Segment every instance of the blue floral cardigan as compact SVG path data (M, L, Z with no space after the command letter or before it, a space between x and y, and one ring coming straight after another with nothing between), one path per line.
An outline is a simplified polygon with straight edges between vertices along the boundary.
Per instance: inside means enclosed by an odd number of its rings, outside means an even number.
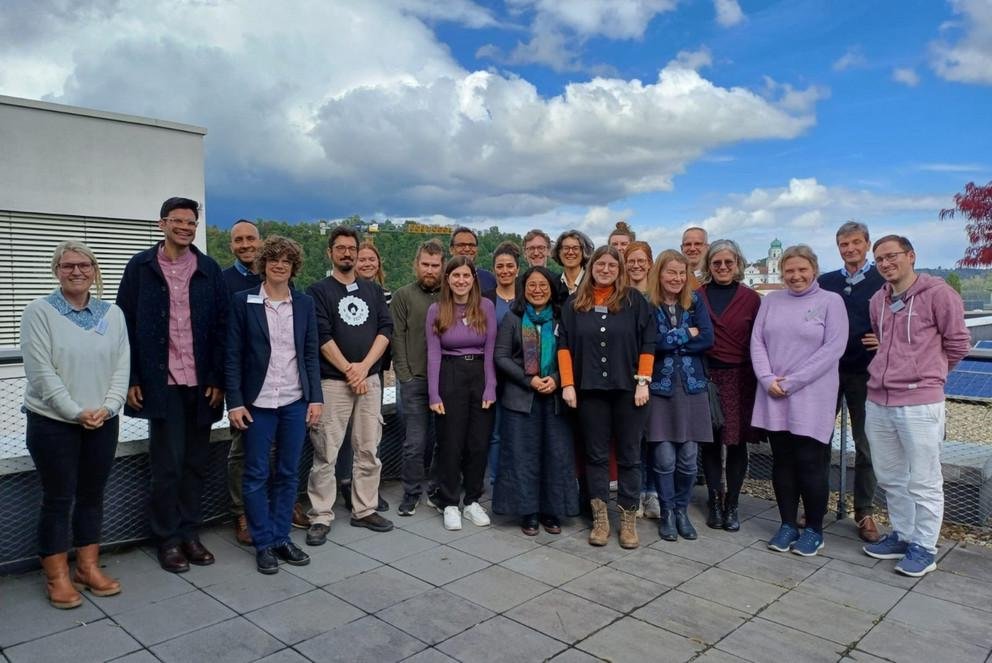
M675 370L682 370L682 384L688 394L696 394L706 391L708 381L703 363L703 354L714 344L714 333L712 323L706 306L701 304L697 294L693 292L691 308L680 311L679 325L673 327L665 307L658 307L655 312L656 322L656 344L655 359L650 391L653 395L664 396L672 396L674 387L673 375ZM698 335L691 337L688 331L690 327L696 327L699 331Z

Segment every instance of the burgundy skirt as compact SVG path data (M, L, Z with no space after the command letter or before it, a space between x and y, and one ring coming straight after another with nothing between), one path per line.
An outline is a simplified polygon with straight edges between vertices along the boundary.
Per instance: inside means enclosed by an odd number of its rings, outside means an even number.
M751 426L751 421L756 391L758 384L751 364L742 366L725 368L709 367L709 376L718 389L725 422L723 427L715 437L724 445L736 445L740 443L758 443L762 434Z

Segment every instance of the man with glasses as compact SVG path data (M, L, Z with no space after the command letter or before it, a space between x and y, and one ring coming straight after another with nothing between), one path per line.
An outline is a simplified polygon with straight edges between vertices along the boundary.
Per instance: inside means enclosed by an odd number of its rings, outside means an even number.
M706 230L700 227L690 227L683 232L681 244L681 251L686 257L689 263L690 272L687 276L691 289L695 290L699 288L702 274L702 262L708 250L708 239Z
M524 251L526 259L530 267L546 267L550 252L551 240L549 235L540 229L532 229L525 234L523 240Z
M478 237L474 230L466 227L458 227L452 232L449 247L452 256L457 255L467 256L475 263L478 253ZM497 281L493 272L477 267L476 271L481 291L485 292L496 288Z
M818 280L821 288L841 295L846 307L849 325L848 344L839 364L839 387L837 410L841 407L842 399L846 400L855 446L854 513L860 539L868 543L875 543L880 537L874 517L874 499L876 480L872 464L870 448L865 432L865 404L867 396L868 366L875 355L876 340L872 330L869 312L869 300L885 282L875 266L866 259L870 243L868 228L862 223L852 220L841 225L836 234L836 243L843 262L842 268L822 274Z
M202 518L201 505L205 469L208 461L211 424L222 417L224 373L224 347L229 297L220 266L193 245L199 219L199 204L193 200L179 197L166 200L161 207L159 226L165 236L162 242L133 256L126 267L118 291L117 304L125 314L131 348L131 375L125 411L129 416L149 419L149 455L151 480L150 527L158 546L158 559L163 569L175 573L188 572L189 564L210 565L215 558L202 544L196 532Z
M355 266L358 254L359 236L354 229L342 225L334 228L329 237L327 254L333 266L331 275L311 285L307 292L314 299L318 325L321 383L325 405L319 425L312 436L313 460L308 485L311 508L308 513L310 525L306 539L308 546L324 545L334 517L332 509L337 493L335 464L350 421L352 426L353 467L351 525L382 533L391 530L394 524L377 513L381 465L377 452L382 433L380 368L382 357L390 341L393 325L383 289L372 280L356 278Z
M898 559L895 572L918 578L936 569L935 555L943 514L943 486L940 451L945 434L944 386L948 374L970 350L970 336L965 325L962 298L941 278L915 272L916 253L906 237L887 235L872 246L876 265L886 283L870 299L869 307L877 354L870 364L866 412L866 430L878 483L885 491L892 532L877 542L863 546L864 553L876 559Z

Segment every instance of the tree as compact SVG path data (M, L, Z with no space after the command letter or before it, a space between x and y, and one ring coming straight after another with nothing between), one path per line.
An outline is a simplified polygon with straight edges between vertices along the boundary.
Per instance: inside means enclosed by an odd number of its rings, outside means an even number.
M962 293L962 282L960 276L954 272L950 272L945 278L945 282L957 292L960 294Z
M957 262L960 267L983 267L992 265L992 181L983 186L970 182L965 186L964 191L954 196L955 207L940 210L940 219L953 218L959 213L968 219L965 229L970 243L962 259Z

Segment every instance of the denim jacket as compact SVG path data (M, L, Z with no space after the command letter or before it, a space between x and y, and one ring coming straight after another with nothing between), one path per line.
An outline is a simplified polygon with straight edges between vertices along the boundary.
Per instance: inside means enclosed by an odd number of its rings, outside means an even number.
M673 394L675 370L680 370L684 389L689 394L696 394L706 391L708 381L703 363L703 354L714 344L714 333L712 323L706 306L701 304L697 294L693 292L691 308L681 312L679 324L673 327L664 306L656 308L656 344L655 359L650 391L654 395L669 397ZM692 338L688 331L690 327L696 327L700 332Z

